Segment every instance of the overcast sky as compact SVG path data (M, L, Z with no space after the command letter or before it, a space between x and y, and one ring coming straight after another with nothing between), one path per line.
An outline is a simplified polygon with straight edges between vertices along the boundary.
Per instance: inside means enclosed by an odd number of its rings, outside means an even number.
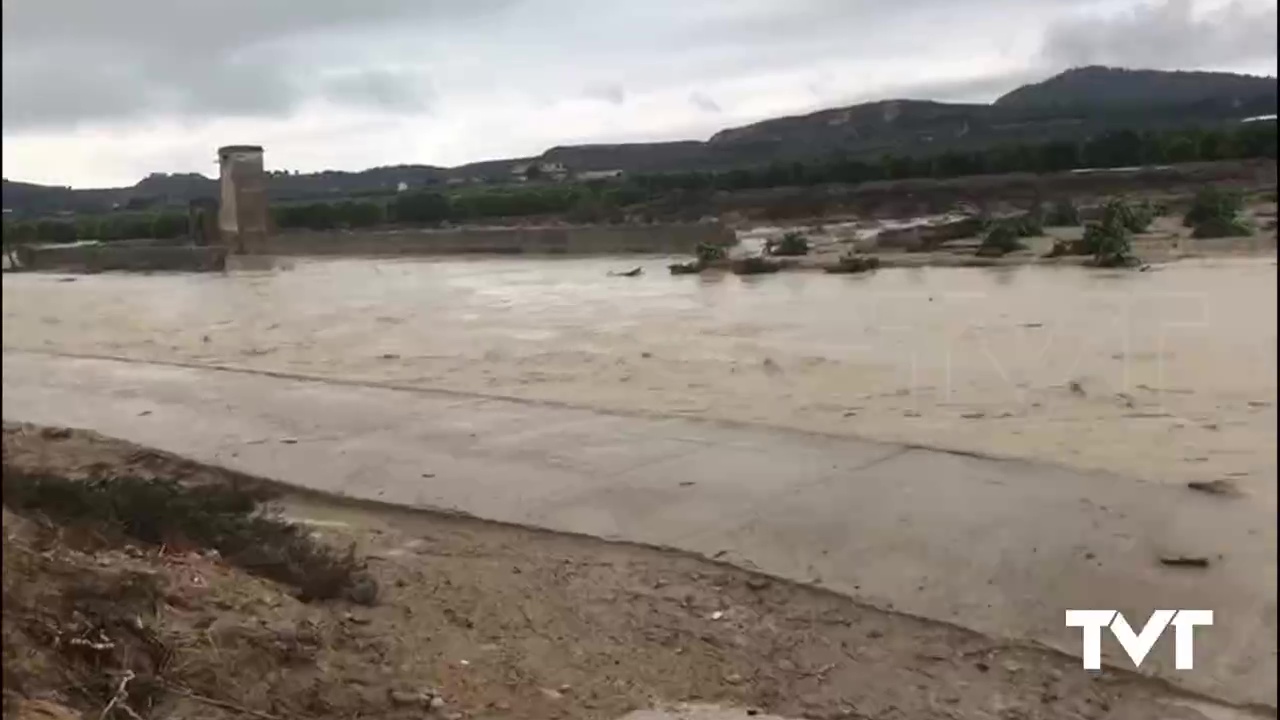
M986 102L1019 84L1087 63L1166 69L1210 69L1276 75L1277 0L522 0L3 0L3 170L5 178L82 187L132 184L150 171L215 173L214 150L221 144L262 143L269 168L309 171L407 163L453 165L484 159L537 154L556 144L705 138L717 129L775 116L888 97Z

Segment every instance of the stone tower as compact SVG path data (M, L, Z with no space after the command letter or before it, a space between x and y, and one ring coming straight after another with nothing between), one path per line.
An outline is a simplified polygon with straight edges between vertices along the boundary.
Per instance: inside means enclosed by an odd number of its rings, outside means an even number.
M218 213L218 228L221 241L228 246L233 254L260 254L264 252L268 229L266 188L262 146L233 145L219 148L218 153L220 168L220 205Z

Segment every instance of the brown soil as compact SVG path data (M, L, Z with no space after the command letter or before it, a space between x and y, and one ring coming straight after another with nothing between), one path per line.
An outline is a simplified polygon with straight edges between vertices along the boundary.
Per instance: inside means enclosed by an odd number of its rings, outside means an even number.
M1076 660L1037 648L1007 645L956 628L861 606L850 599L667 551L506 526L474 519L344 502L309 494L285 494L278 502L287 516L314 528L316 539L343 549L353 542L381 589L376 606L298 601L288 587L247 574L206 550L133 545L4 511L3 617L5 718L181 718L615 718L633 709L684 701L717 702L797 716L824 718L1203 718L1162 685L1121 671L1088 675ZM255 480L90 433L5 424L3 439L4 472L41 473L74 478L135 476L178 479L193 484Z

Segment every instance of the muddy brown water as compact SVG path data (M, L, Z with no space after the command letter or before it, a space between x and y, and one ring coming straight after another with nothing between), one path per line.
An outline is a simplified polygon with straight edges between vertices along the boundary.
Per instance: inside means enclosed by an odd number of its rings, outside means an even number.
M803 272L744 278L723 274L671 277L663 257L299 261L289 270L208 275L94 276L6 275L3 282L4 346L14 348L220 365L566 402L607 409L709 417L1050 461L1164 482L1227 478L1269 501L1275 492L1277 282L1274 258L1184 261L1141 273L1056 267L886 269L862 277ZM608 276L640 265L639 278Z

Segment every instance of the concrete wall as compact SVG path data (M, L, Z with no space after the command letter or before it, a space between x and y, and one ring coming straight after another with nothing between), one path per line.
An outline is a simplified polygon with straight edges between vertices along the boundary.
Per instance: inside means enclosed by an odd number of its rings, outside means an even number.
M264 243L267 255L423 255L479 253L512 254L580 254L662 253L689 254L701 242L732 246L736 241L733 231L719 223L662 225L615 225L523 228L463 228L439 230L296 232L273 235Z
M223 271L228 250L224 247L158 246L77 245L54 247L20 247L17 251L18 260L23 270L70 272L135 271L206 272Z

